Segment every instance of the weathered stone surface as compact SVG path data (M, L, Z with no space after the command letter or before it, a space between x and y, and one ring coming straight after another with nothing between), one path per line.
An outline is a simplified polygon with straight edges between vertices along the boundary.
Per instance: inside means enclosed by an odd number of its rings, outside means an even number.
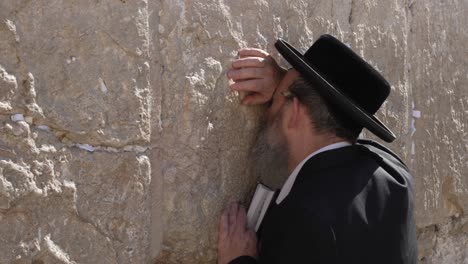
M0 241L0 263L146 263L150 261L149 248L151 244L151 209L150 112L149 18L146 0L127 4L123 1L108 2L92 1L69 2L65 1L1 1L0 6Z
M0 29L2 37L0 56L1 64L6 71L18 78L18 83L28 81L28 73L36 77L33 88L42 111L32 111L37 123L45 124L63 131L63 139L98 145L104 144L119 147L129 144L145 144L149 141L148 84L149 66L147 62L149 51L148 20L146 1L137 1L130 5L117 1L110 3L102 1L82 1L78 3L63 1L2 1L0 14L2 18Z
M466 216L463 217L454 217L448 218L445 222L427 226L419 230L418 238L419 242L419 256L421 264L452 263L460 263L464 264L467 263L468 257L468 239L465 238L468 231L468 220Z
M417 222L420 229L420 244L424 245L420 253L421 263L468 263L468 232L466 224L466 214L468 210L468 173L467 151L468 97L467 52L462 43L468 41L468 32L465 26L468 22L464 11L468 6L466 1L449 1L444 3L435 1L416 1L409 6L410 24L408 39L408 85L410 86L413 115L411 122L412 131L406 142L411 150L409 161L416 177L417 187Z
M412 167L417 176L418 190L418 209L417 214L420 226L425 226L446 221L448 217L465 215L468 210L468 185L467 138L468 111L467 106L468 100L467 51L461 43L468 41L468 32L465 26L468 20L463 11L468 7L466 1L450 1L446 3L434 2L416 2L410 7L411 20L408 44L408 58L409 64L408 83L411 87L411 99L414 105L413 109L421 112L421 118L413 117L415 130L409 142L414 150L412 158Z
M257 178L253 175L250 149L262 108L239 106L239 95L228 92L226 73L239 48L250 46L267 49L286 66L272 46L277 37L284 38L304 50L323 33L331 33L346 42L386 76L392 85L392 95L378 115L400 137L390 147L399 153L412 169L416 182L416 208L421 263L468 263L466 213L468 209L467 144L468 80L465 44L468 40L466 11L468 4L465 0L437 1L356 1L352 0L282 1L187 1L113 1L7 0L0 3L0 263L214 263L216 258L217 223L221 211L229 200L246 201Z
M0 250L0 263L28 263L41 260L45 263L94 263L97 259L101 263L139 263L148 261L147 251L150 239L150 203L149 199L150 173L150 161L146 155L129 152L125 153L108 153L101 150L91 154L75 147L67 147L58 141L54 136L47 138L49 131L45 136L22 120L15 123L3 119L0 140L3 149L0 155L0 229L2 246ZM49 144L41 144L41 140L47 140ZM19 152L24 155L14 155Z

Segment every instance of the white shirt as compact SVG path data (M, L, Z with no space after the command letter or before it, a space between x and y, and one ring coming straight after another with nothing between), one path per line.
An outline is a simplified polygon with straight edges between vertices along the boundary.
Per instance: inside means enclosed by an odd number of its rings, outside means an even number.
M301 162L299 163L290 175L283 186L276 200L276 204L280 204L287 196L291 190L292 186L293 186L297 176L300 171L305 163L311 158L316 155L323 152L340 148L353 145L350 143L345 141L341 141L330 145L328 145L314 152L307 157Z

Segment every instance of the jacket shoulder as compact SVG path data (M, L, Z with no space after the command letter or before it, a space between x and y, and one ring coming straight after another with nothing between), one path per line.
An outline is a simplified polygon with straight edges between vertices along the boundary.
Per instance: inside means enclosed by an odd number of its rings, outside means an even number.
M366 148L370 151L383 156L387 158L388 159L393 160L399 163L405 167L407 169L408 169L407 165L404 162L400 157L391 150L383 145L379 143L372 140L364 139L358 139L357 144Z
M356 145L361 149L364 154L370 157L394 180L400 183L409 184L411 189L412 181L412 177L410 173L407 165L392 151L388 148L374 141L368 140L363 140L359 139Z

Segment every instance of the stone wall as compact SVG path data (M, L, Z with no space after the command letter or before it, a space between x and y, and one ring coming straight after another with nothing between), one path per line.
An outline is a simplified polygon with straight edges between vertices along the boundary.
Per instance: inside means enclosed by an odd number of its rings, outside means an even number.
M252 173L249 152L262 108L239 106L239 95L228 92L225 74L238 48L250 46L267 49L286 66L272 46L280 36L305 50L322 33L333 34L347 43L386 76L393 86L391 97L378 115L400 136L390 147L399 153L412 169L417 185L416 209L421 263L468 263L468 220L467 139L468 85L466 0L435 1L407 0L376 1L372 0L265 0L243 1L211 0L196 1L184 0L86 0L74 1L52 0L1 0L0 9L0 263L187 263L215 263L217 224L220 212L229 200L246 200L256 180Z

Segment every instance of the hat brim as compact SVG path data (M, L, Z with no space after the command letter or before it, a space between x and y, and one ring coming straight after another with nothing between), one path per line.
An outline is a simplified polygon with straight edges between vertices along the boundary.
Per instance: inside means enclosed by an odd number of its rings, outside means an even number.
M291 65L295 69L306 79L311 82L321 95L329 102L339 107L342 112L345 113L356 122L361 125L386 142L393 142L396 138L395 134L373 115L369 114L337 89L328 81L313 68L313 66L308 64L303 55L287 42L279 38L275 45L276 48L279 52Z

